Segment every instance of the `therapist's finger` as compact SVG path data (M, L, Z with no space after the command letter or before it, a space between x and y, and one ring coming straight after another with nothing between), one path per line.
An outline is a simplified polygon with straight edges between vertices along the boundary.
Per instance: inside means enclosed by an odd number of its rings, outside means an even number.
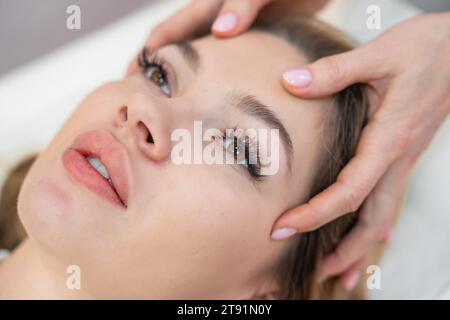
M377 244L388 241L391 233L392 227L400 210L403 199L404 190L409 171L413 164L400 160L392 166L379 182L374 190L365 203L360 213L360 218L354 229L346 236L338 246L335 251L330 254L323 260L319 269L319 278L323 279L333 276L347 273L357 261L368 255Z
M293 69L285 72L282 77L282 85L287 91L296 96L306 98L310 98L327 96L335 93L347 87L352 84L360 82L365 82L383 77L386 72L386 63L381 62L378 51L373 52L370 44L343 53L325 57L303 67L298 69Z
M265 6L274 0L226 0L217 18L213 24L212 29L213 34L220 37L228 37L236 35L248 29L257 17L259 11Z
M176 42L192 36L199 30L207 25L212 23L213 19L215 18L221 7L223 0L212 0L206 1L200 0L192 1L192 2L158 25L153 29L145 45L152 50L154 50L170 43ZM126 73L128 75L133 73L139 69L138 64L138 53L128 66Z
M361 275L363 271L363 268L366 263L367 257L363 257L352 265L352 266L341 275L339 277L339 282L343 288L347 291L351 291L354 289L361 279Z
M193 36L198 30L203 28L207 25L212 23L220 9L223 1L221 0L198 0L193 1L160 24L152 30L147 45L152 51L162 46L182 40Z
M314 230L334 219L347 213L356 211L376 184L392 163L404 149L408 139L399 128L389 123L380 125L377 121L371 121L363 131L355 156L345 167L339 175L336 182L319 194L314 197L307 203L283 213L274 226L271 239L282 240L297 232L305 232Z
M332 276L338 275L343 273L348 269L356 262L362 258L370 252L380 240L376 238L373 228L364 224L357 224L347 237L344 238L335 251L325 258L320 267L320 272L319 279L322 281Z

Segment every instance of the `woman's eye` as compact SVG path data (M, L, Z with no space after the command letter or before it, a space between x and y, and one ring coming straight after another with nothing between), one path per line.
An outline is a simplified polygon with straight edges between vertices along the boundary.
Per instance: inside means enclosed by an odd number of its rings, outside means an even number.
M170 97L171 95L171 91L170 86L167 79L167 74L161 65L152 64L147 67L145 72L146 78L154 82L157 86L159 86L162 91L166 96Z
M225 147L227 152L232 155L236 163L245 167L250 175L251 176L256 179L260 179L261 177L260 172L260 168L257 164L253 164L257 161L252 161L249 159L255 160L250 151L249 150L249 144L241 140L236 137L232 138L228 137L224 137L225 141Z
M245 153L245 144L243 143L235 137L235 138L231 139L227 139L227 144L226 146L227 152L233 155L233 159L235 160L237 164L245 164L245 158L246 160Z
M168 79L168 74L164 66L165 64L164 60L159 57L156 53L148 60L148 50L145 46L141 52L138 59L138 64L146 78L150 80L156 84L162 91L166 96L171 97L172 94L170 85Z

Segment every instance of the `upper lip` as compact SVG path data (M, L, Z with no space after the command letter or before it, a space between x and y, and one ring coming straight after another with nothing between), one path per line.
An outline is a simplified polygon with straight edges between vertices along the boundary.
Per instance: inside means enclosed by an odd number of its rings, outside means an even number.
M86 157L89 156L98 158L105 166L108 172L115 190L125 206L126 208L128 206L129 196L129 159L128 154L124 146L121 144L108 132L100 130L92 130L79 135L75 140L72 148L76 150Z

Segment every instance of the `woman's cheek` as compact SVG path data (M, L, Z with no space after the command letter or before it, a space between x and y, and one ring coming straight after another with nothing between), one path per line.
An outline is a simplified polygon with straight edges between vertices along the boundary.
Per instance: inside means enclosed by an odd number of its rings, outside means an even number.
M159 233L168 232L168 236L179 237L183 239L192 238L200 244L207 244L213 241L228 243L232 244L251 237L249 233L251 229L260 230L258 223L264 223L264 219L258 219L258 216L263 214L263 201L250 184L242 185L243 179L237 175L233 168L223 166L193 165L170 165L163 169L162 175L156 179L159 186L142 196L142 204L148 208L142 212L147 212L145 219L149 219L150 228ZM154 177L148 180L155 181Z

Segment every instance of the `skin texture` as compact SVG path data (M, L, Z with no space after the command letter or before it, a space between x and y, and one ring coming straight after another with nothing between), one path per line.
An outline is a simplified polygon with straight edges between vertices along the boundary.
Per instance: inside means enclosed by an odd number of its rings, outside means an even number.
M450 66L448 60L450 53L450 13L422 15L399 24L369 43L347 53L327 57L305 66L297 65L303 76L302 86L294 85L283 72L277 75L283 87L294 96L306 99L328 96L354 83L367 83L371 88L371 98L372 114L368 125L364 131L355 157L340 174L337 182L302 206L289 210L273 225L272 232L280 228L291 228L299 233L313 230L338 217L362 206L361 219L357 226L342 242L335 252L325 259L321 271L321 279L341 274L341 282L346 283L358 276L358 271L376 244L389 238L398 212L397 203L405 187L409 173L450 111L450 96L448 92L450 85ZM304 12L311 13L321 8L327 1L318 1L316 6L310 6L310 1L226 0L214 2L218 7L207 7L199 1L194 1L154 29L147 42L155 48L190 36L210 21L213 34L221 38L226 38L240 34L249 27L259 13L269 5L277 4L279 11L272 18L284 11L290 13L298 6L305 6ZM236 15L234 25L228 24L229 29L217 31L218 21L222 15L230 12ZM309 81L305 81L305 74L309 75ZM195 15L203 9L203 15ZM184 28L177 28L180 22Z
M322 150L318 134L323 113L332 107L329 100L302 101L290 95L278 84L277 75L284 70L305 62L304 58L284 40L262 32L250 32L223 42L210 36L192 42L202 56L197 74L186 64L175 46L164 47L158 52L170 65L177 77L173 97L169 98L137 69L132 69L125 79L99 87L82 102L47 148L42 152L26 178L19 197L19 214L30 237L21 246L0 268L0 297L41 298L173 298L202 299L259 297L278 290L272 278L272 270L290 242L272 242L269 236L273 224L282 212L302 201L309 191L314 174L316 160ZM171 162L170 151L174 143L170 141L170 133L179 127L193 131L193 120L203 120L203 127L226 128L268 128L265 124L245 115L223 101L228 90L238 90L252 94L272 108L289 132L293 145L292 172L288 174L286 163L286 149L280 148L280 172L258 184L251 180L246 170L235 165L176 165ZM61 155L79 134L93 129L109 131L126 149L130 158L130 196L127 210L117 208L72 180L62 166ZM65 288L67 276L66 270L69 265L78 265L81 269L81 290L70 291ZM144 123L154 137L154 148L146 150L137 146L147 138L138 122Z

